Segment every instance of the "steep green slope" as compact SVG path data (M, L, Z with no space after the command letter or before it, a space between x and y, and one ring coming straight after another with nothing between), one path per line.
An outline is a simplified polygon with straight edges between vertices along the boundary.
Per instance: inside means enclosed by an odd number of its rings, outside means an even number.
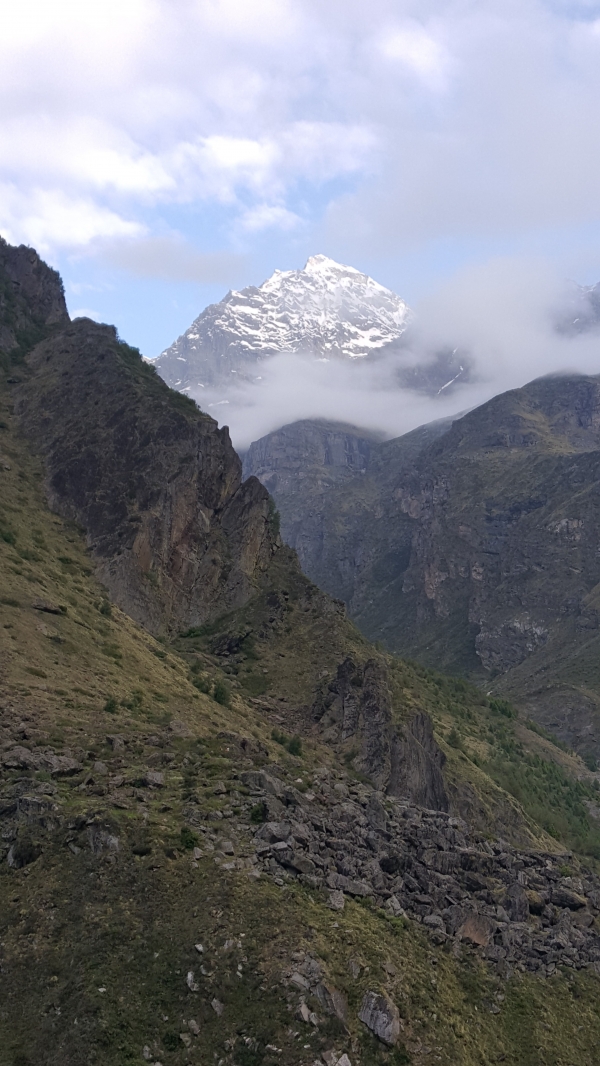
M131 486L119 520L152 514L154 532L169 529L177 491L180 416L199 425L197 462L213 455L213 474L222 484L235 465L223 433L219 460L214 431L162 386L158 399L166 408L153 429L164 453L159 471L171 470L175 489L149 496L148 442L136 431L125 441L123 425L141 426L146 388L150 410L157 400L154 381L102 327L44 325L50 336L28 361L13 344L0 371L0 1061L3 1066L118 1064L143 1060L170 1066L214 1060L228 1066L336 1063L345 1052L353 1066L406 1062L547 1064L592 1063L600 1033L598 999L600 880L559 840L595 855L587 804L594 798L583 764L516 722L509 707L466 685L378 652L299 571L292 553L278 545L263 491L248 487L270 548L264 565L251 570L241 606L232 606L225 574L221 613L210 581L187 598L206 612L158 639L112 602L98 576L110 569L113 548L100 550L95 532L120 501L97 495L98 512L89 509L90 485L76 478L72 497L56 473L86 460L117 462L109 447L101 454L87 402L110 412L115 373L130 365L139 407L121 406L114 434L126 442ZM69 353L114 360L108 383L78 409L76 393L61 408L40 356ZM232 495L209 516L214 538L192 541L197 563L218 544L230 553L232 571L247 556L236 523L222 520ZM173 556L155 547L151 551L157 619L172 619ZM560 823L541 827L497 782L503 777L527 804L530 783L537 807L552 798ZM363 1020L375 996L389 1020L388 1045ZM132 567L129 597L148 580ZM435 811L415 800L425 794L438 796ZM201 477L189 470L199 508ZM87 524L75 525L68 506Z

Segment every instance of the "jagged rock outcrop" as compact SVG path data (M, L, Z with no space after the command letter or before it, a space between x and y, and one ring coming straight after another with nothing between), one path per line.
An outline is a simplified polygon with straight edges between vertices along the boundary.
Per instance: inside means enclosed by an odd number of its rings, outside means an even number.
M70 324L61 279L32 249L0 243L0 352L23 430L46 465L48 497L53 508L83 526L103 581L115 602L154 633L196 625L247 601L268 565L278 539L267 493L255 478L242 483L241 464L231 445L227 431L183 397L170 391L135 350L120 342L114 329L81 318Z
M348 657L338 668L336 678L317 696L312 714L318 721L326 739L346 746L346 750L351 754L355 745L360 745L352 760L355 767L369 778L378 790L394 796L403 797L430 809L448 810L448 800L442 772L445 757L434 738L431 718L425 713L412 714L405 722L395 721L385 668L379 661L372 659L361 666Z
M24 351L43 336L49 328L64 325L69 321L62 282L58 273L46 265L33 249L23 245L16 247L10 245L0 237L0 352L8 353L18 351Z

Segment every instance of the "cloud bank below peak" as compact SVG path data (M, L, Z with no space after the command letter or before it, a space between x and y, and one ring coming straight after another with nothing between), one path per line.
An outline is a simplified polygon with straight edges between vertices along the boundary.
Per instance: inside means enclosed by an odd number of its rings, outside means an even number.
M572 321L577 289L552 272L544 261L502 258L491 261L482 270L469 269L442 285L417 307L407 347L370 359L351 362L337 359L321 360L303 353L274 355L260 363L261 381L227 387L188 390L201 407L230 428L234 444L243 452L251 442L284 424L304 418L323 418L347 422L394 437L429 421L457 415L508 389L520 387L536 377L554 373L600 373L600 329L578 334L557 330L558 323ZM451 345L463 353L470 370L468 378L434 397L398 385L398 375L409 366L426 366L440 350L448 350Z

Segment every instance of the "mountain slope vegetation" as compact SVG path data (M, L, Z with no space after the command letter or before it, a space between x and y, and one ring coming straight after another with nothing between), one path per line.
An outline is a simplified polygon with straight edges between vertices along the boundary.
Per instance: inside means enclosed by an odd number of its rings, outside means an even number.
M580 761L516 719L510 704L374 648L345 617L344 610L303 577L293 553L279 542L269 499L257 483L243 484L225 433L160 383L108 328L45 316L33 299L38 331L32 349L8 338L0 372L0 821L0 1063L9 1065L152 1062L168 1066L212 1060L231 1066L338 1062L345 1052L353 1065L412 1063L592 1063L600 1034L598 989L600 889L594 867L593 779ZM31 250L7 249L13 285ZM373 996L388 1022L388 1043L373 1030ZM541 827L533 815L551 800L557 820ZM193 440L197 450L179 481L179 461ZM182 495L186 502L186 535L176 519ZM133 549L141 529L146 531L146 555ZM73 388L87 379L76 360L86 367L90 396ZM155 420L146 439L144 403ZM231 504L242 499L247 520Z

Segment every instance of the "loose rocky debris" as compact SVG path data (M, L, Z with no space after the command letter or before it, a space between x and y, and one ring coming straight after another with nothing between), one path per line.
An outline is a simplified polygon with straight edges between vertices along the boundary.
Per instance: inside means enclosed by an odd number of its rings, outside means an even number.
M6 769L44 770L55 776L71 776L81 771L83 765L66 752L59 755L51 749L33 752L23 746L15 745L2 754L2 765Z
M269 819L254 831L254 855L237 861L240 869L245 863L282 885L295 878L315 890L325 890L332 909L341 909L345 897L365 898L394 918L420 922L435 942L470 945L506 974L514 967L549 977L559 965L593 968L600 974L600 938L597 919L600 914L600 878L581 867L571 853L556 854L519 850L501 840L488 840L447 812L430 810L378 792L362 784L347 784L333 779L325 769L316 773L312 791L303 794L270 772L252 771L241 773L241 782L249 792L252 804L263 803Z

